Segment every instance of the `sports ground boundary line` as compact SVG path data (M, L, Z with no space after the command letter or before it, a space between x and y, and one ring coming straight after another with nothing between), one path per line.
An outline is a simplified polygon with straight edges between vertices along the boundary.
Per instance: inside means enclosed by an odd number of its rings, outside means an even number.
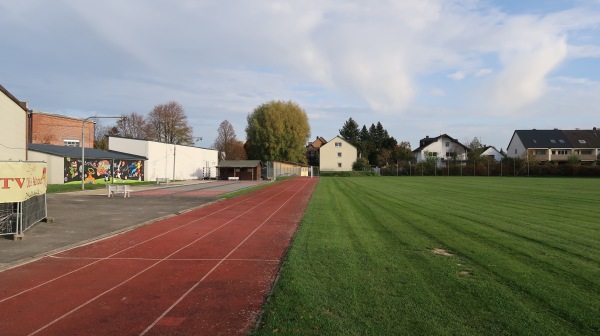
M266 202L292 187L293 186L288 186L288 187L266 199L260 203L245 211L239 214L225 223L212 230L161 259L114 286L106 290L76 307L67 312L29 334L30 335L34 335L42 331L75 312L95 301L99 298L130 281L151 269L173 255L194 244L202 239L226 226L248 212L257 208ZM209 216L210 215L197 219L157 236L142 243L134 245L111 255L112 256L147 242L179 228L184 227L192 223ZM89 266L106 259L101 259L64 275L50 281L54 281ZM42 284L2 300L0 302L13 298L21 294L40 287ZM216 211L219 212L244 202L237 202L229 207ZM265 193L260 193L247 199L254 198ZM140 335L146 334L145 333L152 328L150 327ZM221 262L216 265L219 265L223 262ZM212 273L213 269L208 274ZM157 323L155 322L152 326L153 326ZM157 321L160 320L161 316Z

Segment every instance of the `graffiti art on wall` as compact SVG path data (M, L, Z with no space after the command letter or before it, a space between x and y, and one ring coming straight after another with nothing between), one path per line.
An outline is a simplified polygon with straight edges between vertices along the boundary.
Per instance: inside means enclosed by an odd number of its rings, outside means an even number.
M138 180L143 181L143 161L135 160L115 160L113 168L114 173L113 175L114 179L127 180Z
M109 180L111 176L115 179L120 180L124 180L133 179L143 181L143 161L133 160L85 160L85 167L82 168L80 159L66 157L64 164L64 182L81 181L83 176L85 183L95 183L99 179ZM111 161L114 166L111 167Z

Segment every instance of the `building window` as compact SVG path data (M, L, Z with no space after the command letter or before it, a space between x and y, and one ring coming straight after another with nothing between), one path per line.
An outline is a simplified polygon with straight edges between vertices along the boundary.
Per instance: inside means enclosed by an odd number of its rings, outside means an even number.
M556 151L558 155L567 155L569 154L569 150L558 150Z
M545 155L546 153L546 151L544 150L535 150L535 155Z
M563 144L566 142L564 140L560 139L559 138L559 143Z
M342 153L340 152L338 152L337 155L338 157L342 157Z
M578 140L580 144L584 144L587 142L584 140Z
M517 152L517 149L515 148L514 153L516 156Z
M64 142L64 146L73 147L79 147L80 140L69 139L65 139Z
M581 154L584 155L590 155L592 154L592 150L581 150Z
M335 142L335 147L341 147L342 145L342 143L340 142Z
M342 163L338 163L338 168L341 168L342 167Z
M445 141L445 147L449 147L450 142L449 144L448 140L446 143Z
M556 140L552 139L549 141L554 144L556 143Z

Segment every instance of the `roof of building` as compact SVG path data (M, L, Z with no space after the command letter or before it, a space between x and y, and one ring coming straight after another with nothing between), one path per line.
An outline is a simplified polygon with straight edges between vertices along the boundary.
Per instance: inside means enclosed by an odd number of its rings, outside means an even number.
M563 130L563 135L564 134L571 144L571 148L600 148L600 130Z
M64 157L81 158L82 151L81 147L62 146L42 144L29 144L27 149L52 155ZM85 148L84 156L86 160L105 159L130 160L147 160L147 157L115 151L108 151L91 148Z
M0 86L0 92L4 93L7 97L8 97L14 102L21 108L26 112L28 111L27 107L27 103L19 100L13 95L5 88L1 85Z
M420 146L414 150L413 149L413 153L415 153L421 151L432 143L437 141L438 139L443 138L447 138L452 142L457 144L462 147L466 150L469 150L469 148L461 143L457 140L446 134L443 134L436 137L430 138L428 135L427 137L420 140Z
M163 142L151 140L140 139L127 137L114 135L108 135L108 138L116 138L129 140L140 141L151 142L165 144L165 142ZM183 146L187 147L198 148L207 150L211 150L218 151L217 149L211 148L202 147L191 145L177 144L177 146ZM174 144L167 143L167 144L172 145Z
M218 165L217 167L222 168L252 168L257 167L262 164L260 160L222 160Z
M557 129L551 130L538 130L534 129L532 130L516 130L515 133L519 138L525 148L573 148L570 142L566 136L562 131Z
M31 113L33 116L38 115L42 115L54 117L59 118L71 119L83 122L84 121L88 123L97 123L92 119L94 118L81 118L64 115L61 114L49 113L38 110L32 110Z
M311 142L306 146L308 147L312 147L316 149L320 148L323 145L327 143L327 141L322 137L321 136L317 136L315 140L316 141Z

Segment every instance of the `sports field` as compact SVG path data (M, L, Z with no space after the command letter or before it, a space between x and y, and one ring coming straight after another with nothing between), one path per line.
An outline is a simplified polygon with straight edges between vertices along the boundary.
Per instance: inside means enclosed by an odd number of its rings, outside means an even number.
M261 328L255 334L291 333L333 335L600 335L600 179L551 178L423 177L379 177L331 178L320 179L264 315Z

